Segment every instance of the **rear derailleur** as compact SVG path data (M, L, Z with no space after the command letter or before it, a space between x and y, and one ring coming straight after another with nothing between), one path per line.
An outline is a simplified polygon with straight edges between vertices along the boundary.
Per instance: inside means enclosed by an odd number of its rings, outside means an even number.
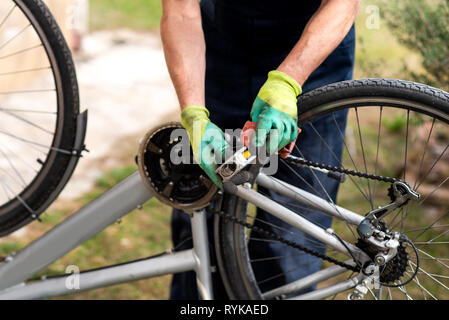
M396 181L391 186L388 191L391 203L370 211L358 226L357 231L360 237L356 245L366 253L371 258L372 262L368 263L362 270L365 275L370 277L379 284L385 285L397 281L404 275L409 259L405 246L405 242L410 243L407 237L399 233L388 230L385 223L382 219L397 209L404 206L411 200L416 201L420 199L420 194L413 190L407 183L400 181ZM350 294L350 299L358 299L363 298L367 290L366 284L358 285L352 294ZM375 276L373 270L377 270L380 273Z

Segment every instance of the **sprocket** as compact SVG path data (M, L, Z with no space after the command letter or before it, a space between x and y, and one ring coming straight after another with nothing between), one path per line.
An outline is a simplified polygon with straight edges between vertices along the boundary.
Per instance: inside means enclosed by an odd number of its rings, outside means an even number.
M403 246L404 242L400 240L400 244L397 248L397 252L396 256L385 264L380 270L380 275L379 279L381 283L391 283L395 281L400 279L404 274L406 270L408 259L408 254L404 245ZM374 260L374 258L378 252L376 248L361 239L359 239L356 246L365 252L370 258Z

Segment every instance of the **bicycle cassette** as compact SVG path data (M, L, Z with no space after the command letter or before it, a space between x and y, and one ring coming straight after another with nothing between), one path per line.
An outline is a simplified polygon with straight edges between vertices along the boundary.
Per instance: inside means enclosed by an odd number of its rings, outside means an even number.
M207 206L212 200L218 191L218 187L211 181L200 167L194 162L187 133L182 127L180 123L175 122L171 122L160 126L148 132L140 143L137 159L139 170L145 184L153 194L157 198L162 202L176 208L184 210L198 210Z

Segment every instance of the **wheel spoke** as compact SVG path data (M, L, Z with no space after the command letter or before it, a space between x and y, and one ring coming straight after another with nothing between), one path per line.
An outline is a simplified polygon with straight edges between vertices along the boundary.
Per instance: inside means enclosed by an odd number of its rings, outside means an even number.
M360 143L361 147L362 154L364 165L366 175L368 172L365 154L365 151L362 136L361 132L359 116L358 109L357 107L355 108L354 108L356 116ZM368 191L369 197L369 201L371 205L371 208L374 209L374 204L372 200L372 197L370 183L369 179L367 179Z
M359 171L355 162L348 147L341 129L335 117L335 113L332 113L333 119L338 132L339 132L340 137L342 140L348 155L351 161L355 171ZM359 177L359 180L362 185L362 179L363 178ZM360 190L359 188L360 192L363 192ZM363 194L365 195L364 191ZM351 178L352 180L352 177Z
M434 257L428 253L418 248L418 251L425 255L426 256L437 262L441 265L447 269L449 269L449 266L442 262L441 262L439 258Z
M419 268L419 269L422 273L426 275L431 279L433 280L441 286L448 291L449 291L449 288L440 281L434 277L429 273L424 270L420 267ZM414 263L410 261L410 262L416 269L416 264L414 264Z
M0 106L0 112L4 112L19 113L29 113L46 114L57 115L57 112L48 111L40 110L23 109L11 108L1 108Z
M0 92L0 95L20 94L40 93L50 92L54 92L57 90L55 89L35 89L31 90L16 90Z
M49 150L53 150L58 152L70 155L72 155L72 152L54 147L45 145L40 143L29 140L22 138L10 133L5 132L1 130L0 129L0 134L3 134L11 137L17 140L33 145Z
M406 181L407 160L408 148L408 143L409 129L410 111L411 110L407 110L407 116L406 133L406 137L404 157L404 167L403 180Z
M54 132L50 131L43 127L31 121L26 119L23 117L8 111L5 111L0 109L0 112L2 112L21 121L38 129L39 129L44 132L53 136L54 134Z
M312 261L305 264L302 264L286 271L284 272L278 273L274 275L264 279L257 282L258 285L263 284L276 279L280 277L284 276L288 274L299 270L309 266L312 264L316 263L316 261Z
M436 187L422 199L419 203L419 205L421 205L430 197L439 189L445 184L448 179L449 181L449 177L446 178Z
M5 145L1 144L0 143L0 148L4 149L7 151L6 152L11 154L18 159L29 168L36 173L38 173L38 171L29 163L18 154L12 150L12 149Z
M249 259L251 263L258 262L264 262L268 261L279 260L285 258L292 257L296 257L305 255L305 253L297 253L299 254L284 255L280 256L276 256L264 258Z
M26 26L17 33L11 38L0 45L0 52L3 49L10 43L14 40L18 38L19 34L20 35L28 29L31 25L32 24L29 24Z
M415 190L418 190L421 185L425 180L430 173L431 173L433 169L440 160L446 151L449 147L449 142L444 149L432 165L430 169L429 169L425 175L421 180L421 181L418 185Z
M14 198L15 198L27 209L30 214L33 214L33 211L19 195L13 191L11 187L0 177L0 183L6 187L14 196Z
M423 299L426 300L427 300L426 296L425 296L424 292L428 294L430 296L435 300L438 300L435 296L422 285L421 284L419 281L418 277L413 278L413 280L416 283L422 294ZM410 275L410 273L406 272L406 274ZM418 271L418 274L422 273ZM411 264L410 266L412 267ZM412 270L413 272L413 267Z
M7 72L0 73L0 76L6 76L18 74L25 73L29 73L39 71L47 70L51 70L51 67L38 67L40 68L35 68L29 69L19 70Z
M404 231L403 232L403 233L407 233L419 231L431 229L435 229L449 227L449 225L447 224L443 225L434 226L429 228L419 228L411 229Z
M25 180L17 168L12 162L5 152L0 148L0 152L7 161L11 168L16 174L19 178L24 186L26 186L26 184Z
M438 222L442 219L446 217L448 215L449 211L447 211L447 212L443 214L434 221L429 225L423 229L421 233L420 233L412 239L413 242L417 242L415 241L428 230L431 228Z
M5 23L9 18L15 9L16 9L17 5L15 3L11 9L10 9L6 15L2 20L0 23L0 30L4 25Z
M33 46L23 49L17 51L1 56L0 55L0 60L6 59L23 53L26 52L39 48L43 47L42 44L38 44L38 45Z
M309 123L309 124L321 141L326 148L330 153L332 156L338 163L340 167L345 169L341 161L335 154L326 142L322 137L317 130L313 125L314 124ZM367 195L363 192L359 186L354 180L352 176L348 176L349 178L360 192L364 197L367 201L370 201Z
M345 224L350 232L351 232L355 240L357 237L347 221L344 218L343 214L341 214L341 213L336 205L323 185L320 180L315 173L310 167L309 170L315 179L318 183L322 190L325 194L327 198L327 199L335 209L338 214L339 214L343 221L345 221ZM304 156L300 150L295 146L301 157L304 158Z
M379 110L379 119L378 130L377 145L376 149L375 166L375 175L378 175L378 168L379 152L380 146L381 128L383 111L383 107L381 106ZM376 192L377 180L374 181L373 192L373 198L375 201Z
M426 140L426 143L424 149L423 154L421 158L417 175L415 181L413 185L413 189L416 189L416 185L420 176L424 160L427 150L431 135L432 135L433 130L435 123L435 117L432 121L432 123L431 127L429 131L429 134Z

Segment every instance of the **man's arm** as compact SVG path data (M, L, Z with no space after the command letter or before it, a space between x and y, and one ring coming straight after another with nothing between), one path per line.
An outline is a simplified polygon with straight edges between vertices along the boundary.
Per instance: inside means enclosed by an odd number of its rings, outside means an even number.
M181 124L187 131L195 160L209 177L218 187L222 188L222 183L215 171L217 167L216 156L220 155L223 159L228 145L221 129L211 122L209 118L209 112L205 106L205 72L206 66L205 51L205 42L201 18L201 12L198 0L162 0L163 12L161 23L161 34L167 66L173 83L177 93L181 109Z
M162 5L163 9L161 23L161 35L166 61L171 78L178 96L179 103L182 110L191 105L205 106L205 43L201 20L201 12L198 0L162 0Z
M359 8L361 0L322 0L321 6L308 23L302 34L301 38L286 58L277 69L287 74L298 82L302 86L310 75L332 52L344 38L355 21Z
M297 126L298 109L297 104L297 98L302 92L302 87L312 72L325 60L344 38L355 20L361 0L322 0L320 7L308 23L301 37L289 54L277 69L268 73L268 79L260 90L253 104L250 116L253 122L257 122L256 146L261 146L268 142L267 149L270 153L279 150L291 141L295 139L298 133ZM276 129L277 135L268 134L272 129Z

